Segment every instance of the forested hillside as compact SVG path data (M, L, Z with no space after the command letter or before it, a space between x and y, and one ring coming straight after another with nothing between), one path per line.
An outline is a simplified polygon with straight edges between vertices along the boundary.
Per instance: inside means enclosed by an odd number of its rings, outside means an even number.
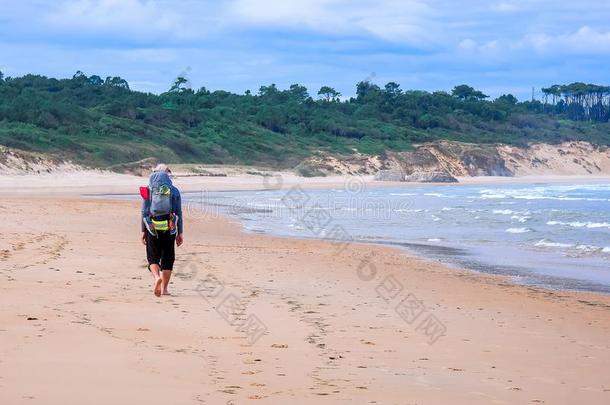
M102 78L77 72L71 79L57 79L34 75L12 78L0 76L0 145L27 150L52 153L94 166L101 166L137 160L152 156L172 162L227 163L260 164L277 167L291 167L318 150L338 155L348 155L356 151L366 154L382 154L389 150L406 150L416 143L443 139L479 143L500 143L523 145L533 142L556 143L569 140L584 140L600 145L610 145L610 88L579 83L566 86L558 85L543 89L545 96L541 101L518 102L512 95L504 95L494 100L466 85L456 86L451 93L402 90L397 83L388 83L383 87L367 82L357 83L355 98L345 99L331 87L325 86L312 93L298 83L286 89L278 89L275 85L263 86L255 93L235 94L224 91L195 90L185 87L186 80L180 77L167 92L158 95L132 91L127 82L119 77Z

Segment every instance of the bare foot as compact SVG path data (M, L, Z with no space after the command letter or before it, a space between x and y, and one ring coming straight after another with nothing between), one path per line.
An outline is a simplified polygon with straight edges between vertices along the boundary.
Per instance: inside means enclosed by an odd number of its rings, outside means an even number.
M155 281L154 291L153 289L155 296L159 297L160 295L161 297L162 284L162 280L163 279L159 278Z
M171 295L171 294L167 289L162 291L162 295Z

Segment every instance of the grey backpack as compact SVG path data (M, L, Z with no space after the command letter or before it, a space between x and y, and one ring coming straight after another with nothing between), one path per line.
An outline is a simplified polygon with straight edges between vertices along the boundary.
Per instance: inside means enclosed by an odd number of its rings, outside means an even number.
M169 215L171 212L171 188L163 183L162 185L151 187L151 200L150 213L152 217L156 217L165 215Z
M150 205L150 213L151 217L157 217L172 214L172 202L171 204L172 196L171 187L172 183L169 177L166 173L155 173L151 176L149 184L151 204Z

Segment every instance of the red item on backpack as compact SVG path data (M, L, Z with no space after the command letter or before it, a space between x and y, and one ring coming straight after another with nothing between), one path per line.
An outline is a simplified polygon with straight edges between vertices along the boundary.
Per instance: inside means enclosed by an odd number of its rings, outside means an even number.
M141 197L145 200L148 200L150 197L150 192L148 187L146 186L142 186L139 188Z

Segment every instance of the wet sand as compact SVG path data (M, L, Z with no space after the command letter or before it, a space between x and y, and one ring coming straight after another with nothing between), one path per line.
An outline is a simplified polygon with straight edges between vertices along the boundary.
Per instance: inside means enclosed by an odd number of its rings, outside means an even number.
M155 298L140 239L137 203L95 200L66 195L49 197L41 194L0 200L0 279L0 397L2 404L78 404L85 403L212 404L317 404L334 403L421 404L610 403L610 297L606 295L551 291L515 285L503 278L461 271L411 257L395 247L335 244L321 241L287 239L244 233L237 223L198 212L186 213L185 244L179 250L170 297Z

